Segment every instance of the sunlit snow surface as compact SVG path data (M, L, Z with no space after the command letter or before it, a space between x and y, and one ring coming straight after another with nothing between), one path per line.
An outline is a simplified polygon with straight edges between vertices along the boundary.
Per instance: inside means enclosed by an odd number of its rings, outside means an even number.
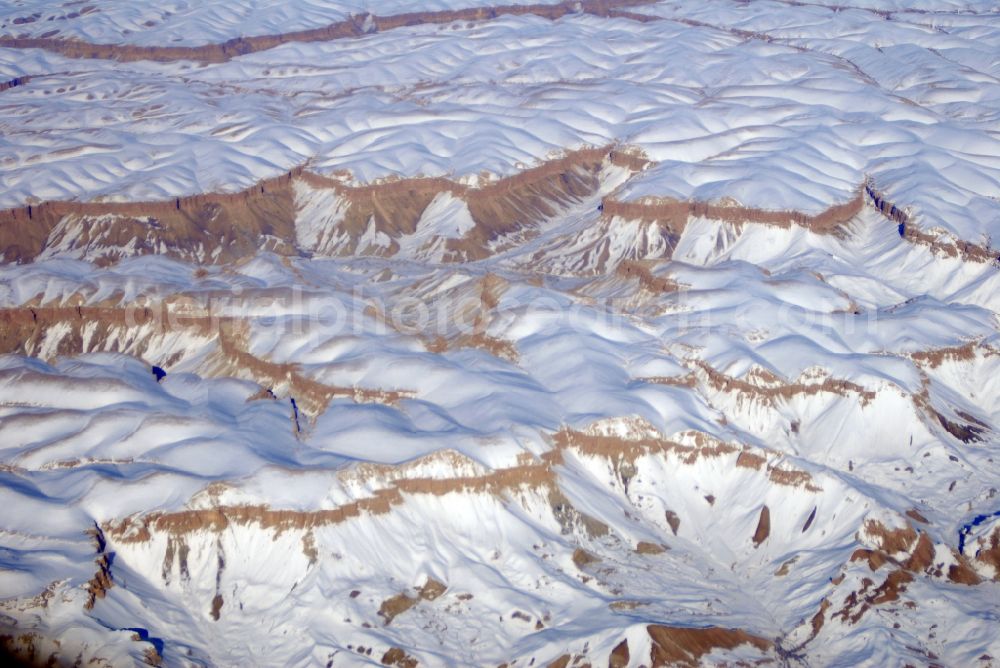
M371 14L386 16L410 12L431 12L472 7L488 7L494 4L485 0L426 0L416 3L411 0L239 0L235 2L199 2L195 0L105 0L93 3L64 2L54 3L43 0L16 0L0 8L0 30L11 35L34 37L51 36L95 42L161 46L168 45L194 46L223 41L236 37L275 34L318 28L356 16ZM505 0L504 6L557 4L559 0Z
M3 92L4 163L0 179L0 206L19 206L30 199L103 198L155 199L214 190L235 190L302 164L326 173L348 170L359 183L388 176L508 174L566 149L617 142L642 148L658 165L623 193L625 197L674 196L716 200L726 197L761 208L815 211L850 197L866 177L914 212L922 228L942 228L977 244L1000 233L1000 140L995 129L1000 118L1000 18L997 14L901 13L888 20L868 11L789 6L779 2L713 3L664 3L636 9L663 20L647 22L582 15L551 21L533 16L500 18L488 22L417 26L351 39L283 46L222 64L176 63L117 63L66 59L41 51L0 49L0 76L34 75L31 85ZM75 20L83 26L100 21L97 11Z
M31 356L0 356L0 621L5 635L31 635L40 655L126 665L158 655L166 665L376 665L396 647L425 665L548 665L566 655L603 666L626 639L632 667L651 664L650 624L741 629L777 645L763 653L746 644L695 658L706 664L768 658L812 665L989 665L999 655L1000 573L976 556L999 525L988 517L967 531L965 555L957 554L962 527L1000 509L1000 339L1000 272L995 264L951 258L902 237L871 205L835 233L691 218L671 249L642 222L600 217L599 196L688 198L814 213L851 198L867 178L907 209L916 225L987 246L1000 226L1000 17L989 3L857 3L873 9L709 0L632 8L659 21L574 15L555 21L529 16L406 28L331 42L291 44L218 64L75 60L38 50L0 49L0 80L31 74L30 84L0 91L0 206L52 199L142 200L241 188L299 165L360 184L394 176L443 175L466 181L513 174L567 150L615 143L643 150L652 165L629 179L608 166L601 194L552 207L557 215L492 257L462 264L443 263L440 241L459 238L477 225L463 200L444 194L435 197L394 257L319 258L341 218L337 197L297 185L296 241L318 256L283 258L267 253L232 266L194 265L151 255L100 267L56 245L30 265L0 264L0 309L50 325L29 341ZM4 2L1 33L76 38L113 43L198 45L233 37L318 27L353 14L410 11L413 3L308 2L95 2L96 12L42 2ZM898 597L856 606L909 558L910 545L876 568L855 551L880 547L867 522L927 533L931 555ZM167 302L172 314L212 307L212 327L102 321L100 309ZM193 527L149 522L147 535L120 527L154 513L213 512L230 512ZM387 621L382 604L431 580L447 588ZM238 507L338 518L302 524L232 519ZM111 586L89 606L87 586L110 553ZM559 439L568 433L616 442L610 455ZM628 444L642 438L672 445L627 457ZM953 582L948 568L967 562L978 585ZM770 533L758 546L753 539L763 506L769 508ZM460 332L454 315L466 313L478 338ZM367 249L386 243L373 226ZM420 9L466 7L447 0ZM643 260L641 279L625 261Z

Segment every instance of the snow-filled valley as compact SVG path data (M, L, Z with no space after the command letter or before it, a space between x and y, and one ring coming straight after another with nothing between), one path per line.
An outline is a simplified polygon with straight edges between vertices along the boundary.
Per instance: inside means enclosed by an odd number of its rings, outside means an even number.
M1000 661L1000 252L992 243L1000 224L1000 16L991 3L966 1L872 2L512 2L134 2L50 3L15 0L0 7L0 197L0 547L0 657L28 665L305 666L990 666Z

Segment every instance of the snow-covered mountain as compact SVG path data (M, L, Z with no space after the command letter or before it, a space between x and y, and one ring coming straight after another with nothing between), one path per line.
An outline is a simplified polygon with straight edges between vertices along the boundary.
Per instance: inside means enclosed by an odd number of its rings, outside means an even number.
M1000 663L1000 295L1000 11L984 1L584 0L578 2L142 1L47 2L14 0L0 10L0 320L0 647L6 660L34 665L631 667L679 665L988 666Z

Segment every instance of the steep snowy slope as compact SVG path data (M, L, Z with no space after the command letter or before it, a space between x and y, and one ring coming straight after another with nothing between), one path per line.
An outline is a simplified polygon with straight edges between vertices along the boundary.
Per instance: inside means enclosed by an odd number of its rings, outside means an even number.
M992 236L1000 224L998 16L987 3L624 2L463 4L415 3L8 3L2 9L0 133L0 479L0 647L8 659L30 664L392 666L996 665L1000 592L1000 271ZM322 28L342 20L354 31L266 43L204 59L225 40ZM208 51L126 51L169 44Z

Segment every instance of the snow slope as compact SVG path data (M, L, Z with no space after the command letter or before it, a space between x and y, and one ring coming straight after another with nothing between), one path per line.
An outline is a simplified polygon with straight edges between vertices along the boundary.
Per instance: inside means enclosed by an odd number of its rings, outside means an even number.
M275 34L313 29L366 14L392 15L410 12L431 12L491 5L483 0L432 0L415 3L404 0L296 0L292 2L271 0L245 0L227 3L201 3L188 0L173 0L166 2L127 2L119 0L91 4L70 2L58 4L22 0L6 4L0 17L0 33L16 37L56 37L60 39L140 45L197 45L220 42L237 37ZM557 4L552 0L509 0L504 5Z
M1000 185L996 124L998 73L992 71L999 32L991 14L975 26L929 27L925 15L887 21L860 10L836 11L818 7L714 2L679 8L667 3L635 9L662 19L648 22L574 14L555 21L533 16L500 17L493 21L408 27L351 39L282 46L220 64L88 61L68 59L38 50L0 49L0 72L9 77L32 75L30 83L4 92L6 154L0 206L20 206L32 199L161 199L200 192L238 189L304 164L325 174L349 174L353 182L367 183L391 176L445 175L473 183L483 174L507 175L567 150L616 142L641 149L655 164L621 193L622 198L666 197L735 202L756 208L814 213L851 198L867 177L923 229L945 231L978 245L990 240L1000 228L996 196Z

